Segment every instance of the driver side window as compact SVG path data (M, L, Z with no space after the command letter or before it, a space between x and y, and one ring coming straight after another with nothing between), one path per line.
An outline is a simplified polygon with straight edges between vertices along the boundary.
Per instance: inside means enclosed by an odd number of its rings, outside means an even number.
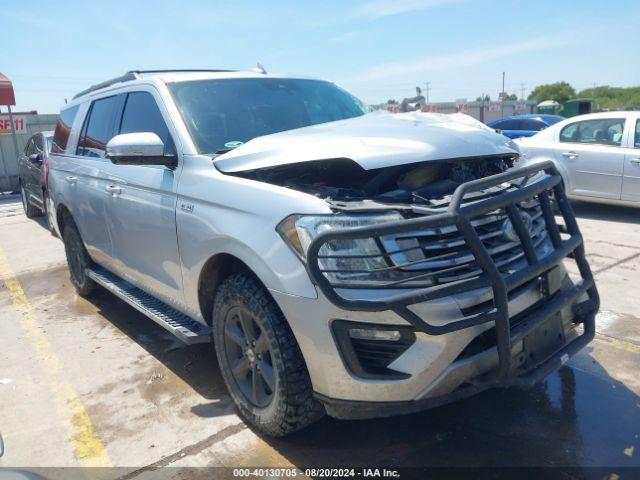
M120 122L119 134L132 133L151 132L156 134L163 142L165 146L165 155L170 154L175 154L175 149L174 144L165 121L153 96L147 92L133 92L128 94Z

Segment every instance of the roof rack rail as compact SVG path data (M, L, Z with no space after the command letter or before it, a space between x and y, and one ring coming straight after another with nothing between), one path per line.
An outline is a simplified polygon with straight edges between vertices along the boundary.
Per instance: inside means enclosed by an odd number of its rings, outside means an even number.
M73 96L73 99L83 96L93 91L108 87L114 84L134 80L139 78L139 74L154 73L168 73L191 72L215 72L219 73L224 72L232 72L235 70L217 69L158 69L156 70L131 70L120 76L94 85L80 92Z
M139 77L136 71L130 71L122 75L114 78L94 85L74 95L73 99L83 96L93 91L108 87L114 84L128 81L138 79Z
M171 73L206 72L220 73L227 72L233 72L236 70L222 69L159 69L155 70L132 70L133 73L141 74L150 73Z

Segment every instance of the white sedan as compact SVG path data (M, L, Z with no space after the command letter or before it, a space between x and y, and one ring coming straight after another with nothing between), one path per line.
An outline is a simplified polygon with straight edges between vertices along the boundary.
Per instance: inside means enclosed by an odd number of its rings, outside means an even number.
M553 161L562 175L569 197L582 200L634 206L640 206L640 112L628 112L619 111L583 115L566 119L531 137L515 140L523 153L519 165L526 165L548 160Z

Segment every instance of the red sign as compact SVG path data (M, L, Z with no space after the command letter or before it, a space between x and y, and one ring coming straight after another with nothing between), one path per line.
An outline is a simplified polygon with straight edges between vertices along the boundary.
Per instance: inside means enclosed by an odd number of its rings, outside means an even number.
M467 103L459 103L456 105L458 112L462 112L465 113L469 111L469 104Z
M26 124L26 117L22 115L14 115L13 118L14 124L14 128L16 133L24 133L27 131ZM10 117L7 115L0 115L0 134L12 133Z

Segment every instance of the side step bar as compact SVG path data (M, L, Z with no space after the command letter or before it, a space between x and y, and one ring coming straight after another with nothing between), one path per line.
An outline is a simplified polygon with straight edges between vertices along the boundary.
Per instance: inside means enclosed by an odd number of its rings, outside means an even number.
M87 269L86 273L89 277L108 290L173 334L187 344L207 343L211 341L212 332L209 327L198 322L178 311L119 277L100 267L93 269Z

